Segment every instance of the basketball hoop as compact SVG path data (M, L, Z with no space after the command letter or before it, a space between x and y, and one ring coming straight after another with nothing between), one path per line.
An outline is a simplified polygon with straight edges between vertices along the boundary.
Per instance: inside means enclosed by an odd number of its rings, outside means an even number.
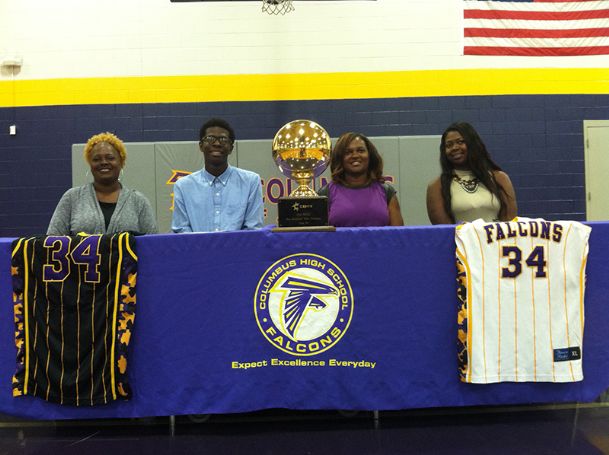
M295 7L292 5L292 0L263 0L262 11L274 15L284 15L289 12L294 11Z

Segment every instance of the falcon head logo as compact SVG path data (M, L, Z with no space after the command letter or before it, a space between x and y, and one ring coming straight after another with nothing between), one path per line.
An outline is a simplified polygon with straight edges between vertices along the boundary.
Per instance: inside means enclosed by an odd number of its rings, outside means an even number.
M335 287L316 281L300 277L288 276L284 281L277 289L288 291L287 297L283 300L282 321L287 333L294 339L297 330L301 323L306 312L310 309L319 310L323 310L328 305L318 296L331 295L337 295L338 291Z
M315 356L331 348L338 343L348 330L353 315L354 305L353 292L348 278L337 264L322 256L310 253L299 253L284 257L271 264L259 280L254 297L254 312L257 324L263 336L276 348L291 355L300 356Z

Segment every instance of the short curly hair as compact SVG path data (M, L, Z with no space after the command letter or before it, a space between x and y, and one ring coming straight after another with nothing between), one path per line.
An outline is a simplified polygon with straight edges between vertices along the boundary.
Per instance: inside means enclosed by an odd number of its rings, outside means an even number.
M120 157L121 165L125 164L127 158L126 149L124 143L115 135L109 132L105 132L103 133L97 134L88 139L83 152L84 159L91 165L91 156L92 150L97 143L106 142L113 146L117 151Z
M234 130L231 126L226 120L218 118L211 118L202 125L199 131L199 140L200 142L207 133L207 129L213 127L219 127L225 129L229 134L229 138L231 142L235 142L236 136Z

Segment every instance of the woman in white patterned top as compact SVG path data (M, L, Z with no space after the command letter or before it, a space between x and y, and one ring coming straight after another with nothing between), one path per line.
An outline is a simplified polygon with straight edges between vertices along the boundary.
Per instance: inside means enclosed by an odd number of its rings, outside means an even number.
M427 190L427 209L429 218L432 224L452 224L481 218L487 221L509 221L517 215L517 206L514 188L508 176L491 158L482 140L476 131L469 123L457 122L449 126L442 135L440 150L441 175L430 183Z

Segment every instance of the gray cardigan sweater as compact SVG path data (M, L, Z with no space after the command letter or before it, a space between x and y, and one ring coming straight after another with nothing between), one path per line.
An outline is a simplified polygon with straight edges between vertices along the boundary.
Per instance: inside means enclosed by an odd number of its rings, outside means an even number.
M156 220L149 202L143 194L135 190L131 190L123 185L113 215L106 231L104 217L98 202L93 185L90 183L83 186L70 189L64 193L57 206L52 217L46 235L73 235L82 232L93 234L112 234L117 232L130 231L145 234L158 233Z

